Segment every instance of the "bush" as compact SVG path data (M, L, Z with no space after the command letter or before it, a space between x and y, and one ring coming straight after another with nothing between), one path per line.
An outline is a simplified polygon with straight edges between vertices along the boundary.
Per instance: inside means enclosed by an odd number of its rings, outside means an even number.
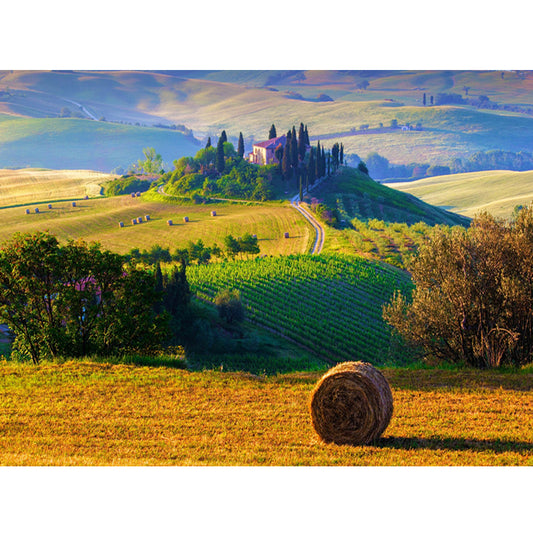
M245 314L239 291L226 289L217 294L215 300L215 304L217 307L220 318L224 319L229 324L237 322L243 322Z

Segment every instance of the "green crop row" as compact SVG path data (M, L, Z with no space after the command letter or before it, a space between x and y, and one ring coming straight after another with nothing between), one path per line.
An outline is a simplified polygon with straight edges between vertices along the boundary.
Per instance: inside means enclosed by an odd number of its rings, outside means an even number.
M192 291L212 302L221 289L230 288L239 290L249 319L254 322L287 337L329 360L338 361L360 359L378 364L401 359L401 354L391 354L390 332L382 318L382 306L391 299L395 291L409 292L411 285L408 274L378 262L352 256L324 255L313 256L300 255L296 256L265 257L247 261L223 262L214 264L188 267L188 277Z

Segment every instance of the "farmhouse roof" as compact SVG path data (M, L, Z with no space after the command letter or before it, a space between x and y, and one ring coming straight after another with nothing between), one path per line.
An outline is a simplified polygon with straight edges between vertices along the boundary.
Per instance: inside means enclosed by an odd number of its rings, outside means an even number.
M253 146L255 146L265 148L273 147L277 145L278 143L282 143L283 144L287 136L283 135L278 137L277 137L264 141L258 143L254 143Z

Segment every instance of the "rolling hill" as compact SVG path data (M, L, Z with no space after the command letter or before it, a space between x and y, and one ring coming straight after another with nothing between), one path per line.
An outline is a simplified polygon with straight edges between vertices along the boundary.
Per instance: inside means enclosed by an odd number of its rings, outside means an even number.
M272 123L282 132L302 122L308 125L311 136L328 136L328 147L336 141L344 142L346 153L355 153L364 158L375 150L395 164L423 163L445 164L455 157L466 157L477 151L499 149L511 151L530 150L533 119L533 77L530 72L472 71L151 71L50 71L2 71L0 75L0 112L6 117L58 117L65 107L69 113L135 125L176 124L192 129L194 136L204 142L207 136L216 137L225 128L230 141L236 142L238 132L243 132L247 150L254 140L264 140ZM13 129L12 143L0 155L0 166L6 166L10 153L9 166L50 166L26 160L30 155L29 149L17 151L17 145L42 142L39 138L20 138ZM153 146L169 161L187 154L187 144L167 144L153 133L139 142L144 146ZM429 99L445 93L463 97L462 103L450 105L423 105L423 94ZM405 132L379 127L390 125L393 119L400 124L421 124L421 129ZM99 146L89 145L91 152L103 151L113 132ZM112 168L89 167L108 171L119 164L110 154L107 162ZM488 99L484 108L476 104L480 97ZM360 129L364 124L369 126L367 133ZM149 135L145 128L137 136ZM9 143L9 137L4 136L0 142ZM82 157L73 150L72 158ZM320 95L326 95L328 101L321 101ZM85 161L73 167L86 167ZM124 137L126 132L113 131Z
M182 155L194 155L200 147L195 139L178 131L167 129L119 124L76 118L28 118L0 115L0 168L12 168L87 169L105 172L109 172L118 167L126 168L132 163L143 158L143 149L147 147L156 147L167 167L171 169L173 160Z
M430 177L410 182L394 183L387 183L391 188L411 194L426 202L464 216L472 217L477 213L484 210L498 217L509 218L517 205L529 205L533 200L533 171L520 172L496 170Z

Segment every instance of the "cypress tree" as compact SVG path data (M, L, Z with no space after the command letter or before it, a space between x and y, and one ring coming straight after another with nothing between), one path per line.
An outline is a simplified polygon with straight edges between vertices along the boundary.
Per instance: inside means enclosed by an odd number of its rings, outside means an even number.
M211 138L209 135L205 148L207 148L211 147Z
M305 132L305 139L306 145L310 146L310 142L308 132L307 125L305 125L304 134Z
M298 161L299 157L298 152L298 143L296 131L294 126L293 125L291 136L291 161L293 169L296 169L298 165Z
M274 124L272 124L269 132L269 136L268 139L276 138L277 136L276 129Z
M225 143L223 142L228 142L226 132L224 129L221 134L220 138L224 140L221 142Z
M290 142L287 142L284 148L282 160L282 174L284 179L290 179L291 167L290 144Z
M340 161L340 164L343 165L344 161L344 150L343 145L341 142L340 149L339 157Z
M240 158L242 158L244 154L244 142L242 132L239 133L238 146L237 153Z
M304 126L301 122L298 137L298 152L299 158L302 162L303 161L306 151L306 146L305 135Z
M327 157L327 176L329 177L331 175L330 172L331 156L331 154L328 150Z
M318 141L317 144L316 162L315 165L316 170L315 173L316 178L319 179L322 177L321 170L321 154L320 141Z
M215 159L215 166L218 172L221 173L224 171L225 164L224 159L224 142L222 136L221 136L218 141L216 154Z
M313 184L315 180L316 173L315 148L311 148L308 161L307 170L308 182L310 181L311 184Z
M332 162L334 170L336 170L338 166L339 162L339 152L340 148L339 147L339 143L334 143L334 144L331 150Z
M325 151L324 147L322 147L321 162L321 176L325 176L326 172L326 162Z

